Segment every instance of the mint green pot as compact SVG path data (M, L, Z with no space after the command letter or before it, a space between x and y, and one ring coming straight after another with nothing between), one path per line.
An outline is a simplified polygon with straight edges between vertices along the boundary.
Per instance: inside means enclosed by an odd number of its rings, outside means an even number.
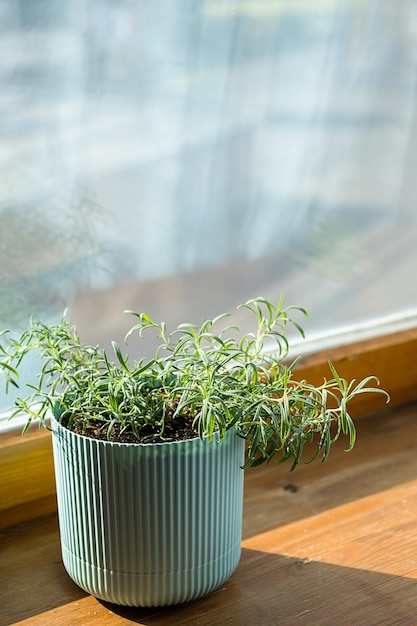
M121 444L90 439L71 432L52 419L54 457L62 553L64 565L71 578L88 593L109 602L132 606L165 606L193 600L214 590L230 577L239 562L241 546L244 441L229 430L223 442L206 442L199 439L158 444Z

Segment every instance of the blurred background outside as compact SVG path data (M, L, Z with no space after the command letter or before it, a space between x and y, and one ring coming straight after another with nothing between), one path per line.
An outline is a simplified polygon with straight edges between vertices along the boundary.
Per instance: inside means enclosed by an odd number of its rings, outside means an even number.
M19 331L33 314L53 321L68 307L85 341L107 345L112 338L121 341L130 324L124 309L142 310L172 326L184 321L199 322L258 295L303 306L311 313L305 330L312 339L342 341L347 330L364 334L417 323L417 4L412 0L181 0L0 0L0 327ZM0 410L11 404L0 391Z

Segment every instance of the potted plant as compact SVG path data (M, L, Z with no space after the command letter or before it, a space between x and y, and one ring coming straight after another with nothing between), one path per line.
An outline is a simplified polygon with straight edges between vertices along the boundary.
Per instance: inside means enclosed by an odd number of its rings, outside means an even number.
M31 386L28 396L16 399L13 414L27 413L26 431L34 419L52 430L60 532L64 566L75 582L92 595L114 603L136 606L157 606L179 603L199 597L221 585L235 570L240 557L243 483L243 469L276 460L280 462L291 461L293 470L301 460L305 444L313 447L313 458L326 459L333 442L342 434L349 438L348 450L355 444L355 428L346 406L358 393L385 392L377 387L379 381L374 377L351 383L341 379L331 363L331 378L318 387L292 377L297 360L288 363L287 325L293 325L303 336L303 329L292 317L292 311L307 315L300 307L284 307L282 298L276 306L261 297L240 305L255 316L254 332L241 333L236 326L227 325L225 314L198 326L186 323L169 333L165 324L152 321L148 315L130 312L136 319L126 338L136 334L141 338L153 331L158 336L160 345L152 359L130 359L115 342L113 359L101 348L84 344L65 315L57 326L33 320L18 340L7 340L7 330L0 336L0 370L5 375L6 386L17 385L20 364L33 349L40 352L43 363L36 386Z

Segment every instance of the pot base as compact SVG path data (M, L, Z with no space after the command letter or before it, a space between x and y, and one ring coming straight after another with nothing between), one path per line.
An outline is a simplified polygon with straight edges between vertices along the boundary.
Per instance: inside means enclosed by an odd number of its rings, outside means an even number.
M176 572L152 573L110 571L82 561L70 552L66 547L62 545L62 555L65 568L72 580L86 592L104 601L120 605L136 607L151 607L175 605L197 599L213 591L225 582L234 572L239 562L241 551L240 542L229 551L214 561L185 571Z

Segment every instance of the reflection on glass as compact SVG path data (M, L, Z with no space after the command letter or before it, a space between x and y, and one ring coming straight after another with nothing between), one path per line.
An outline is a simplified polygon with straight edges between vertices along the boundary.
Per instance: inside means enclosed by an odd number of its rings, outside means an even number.
M312 312L307 332L318 332L415 310L417 257L415 208L417 12L415 2L323 0L314 3L290 0L182 0L171 2L137 0L3 1L0 8L0 325L46 310L61 310L70 303L75 318L92 342L122 336L126 323L121 312L127 308L144 309L169 322L201 320L260 293L274 300L283 292L288 303L301 304Z

